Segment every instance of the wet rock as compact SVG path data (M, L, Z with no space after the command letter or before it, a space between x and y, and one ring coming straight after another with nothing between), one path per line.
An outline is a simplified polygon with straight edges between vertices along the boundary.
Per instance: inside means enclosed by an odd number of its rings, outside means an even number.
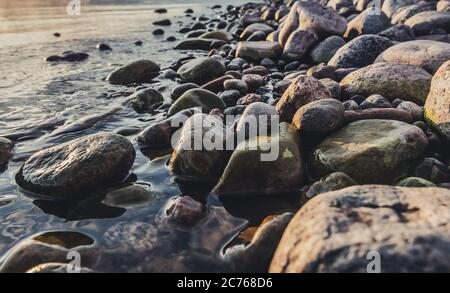
M188 38L179 42L175 47L175 49L180 50L196 50L209 51L215 39L201 38Z
M190 32L186 34L186 38L197 38L206 33L208 33L208 31L203 29L191 31L190 27L188 30ZM205 38L208 39L210 38Z
M293 117L296 112L300 107L309 103L317 100L331 98L331 94L320 81L313 77L301 75L292 82L288 88L284 93L279 101L276 105L276 108L280 116L280 121L291 122Z
M414 172L417 177L420 177L430 181L436 184L450 182L450 169L443 164L443 163L438 160L434 158L425 158L417 167Z
M318 79L322 79L326 78L335 79L335 68L332 66L328 66L323 63L310 67L305 75L310 76L317 78Z
M139 40L134 43L136 46L142 46L143 44L143 42Z
M414 32L415 36L421 36L430 34L434 31L441 29L445 32L445 31L450 32L450 12L423 11L415 15L405 21L405 25L411 27Z
M115 190L108 193L102 203L108 206L122 208L132 208L140 206L149 205L151 202L156 200L157 196L156 194L152 192L150 186L142 184L135 184Z
M266 67L262 66L252 66L252 67L245 69L241 72L245 75L249 74L256 75L264 76L268 74L269 72Z
M177 38L173 36L170 36L165 39L169 42L173 42L177 40Z
M283 48L279 43L275 42L266 41L252 42L244 41L246 42L239 42L237 48L236 57L242 58L250 61L257 62L265 58L277 59L281 55Z
M450 270L449 247L450 239L448 229L450 202L450 191L442 188L409 188L374 185L368 186L355 186L328 193L324 196L318 196L309 201L293 218L285 231L273 258L269 271L274 273L285 272L299 273L308 272L367 272L371 252L376 251L381 258L381 273L398 272L442 272Z
M244 81L247 85L250 90L254 90L264 84L264 81L261 75L255 74L246 74L242 76L242 81Z
M154 10L155 13L162 14L167 13L167 9L165 8L159 8Z
M176 101L179 97L187 91L194 88L198 88L198 85L193 83L184 83L186 84L182 84L174 88L171 93L171 98L172 102Z
M300 60L309 49L317 43L318 38L314 32L298 29L291 33L285 44L283 52L283 56L290 59L295 60Z
M209 113L212 109L217 108L223 111L226 107L225 103L215 94L207 90L198 88L194 88L187 91L180 97L176 100L170 108L167 115L171 116L183 110L191 108L200 108L205 113Z
M53 56L49 56L46 60L46 61L51 62L57 62L61 61L72 62L80 62L85 60L90 56L86 53L67 51L68 52L64 52L63 54L59 56L55 55Z
M185 81L202 85L203 84L214 79L222 76L226 70L226 69L223 63L215 58L211 57L202 57L190 61L179 68L177 72L181 79Z
M112 49L109 45L102 43L97 45L97 49L100 51L111 51Z
M308 156L308 170L310 175L315 178L319 178L334 172L344 172L361 184L374 183L390 183L400 176L407 174L409 170L422 155L428 143L428 139L421 129L403 122L388 120L377 120L365 120L353 122L329 136L316 147Z
M328 175L322 178L314 183L308 188L303 197L303 203L316 196L323 193L339 190L348 187L358 185L358 183L351 178L346 174L341 172L336 172Z
M240 96L247 94L248 90L248 87L246 82L242 80L236 79L229 79L224 82L224 86L225 90L236 90L239 92Z
M344 123L350 123L356 121L362 120L377 119L392 120L401 121L407 123L412 123L413 119L411 113L401 109L387 108L370 108L372 109L358 110L351 110L345 111L344 118Z
M164 26L170 26L172 24L170 20L168 19L164 19L162 20L161 20L153 22L153 25Z
M214 39L221 40L227 43L231 42L233 39L232 35L226 31L224 30L214 30L216 31L206 32L204 33L199 36L199 38L208 39Z
M338 49L346 44L345 40L342 37L338 36L330 36L315 46L311 51L309 55L314 63L327 63L333 56Z
M338 68L342 68L363 67L373 63L377 56L389 47L393 45L392 41L384 37L376 35L369 34L357 37L338 49L332 58L329 60L328 65L334 66Z
M229 107L223 112L225 116L229 115L233 116L242 115L242 114L245 110L247 106L245 105L235 105L237 106L233 106Z
M298 29L303 30L309 30L314 32L319 35L341 35L345 32L347 23L345 19L332 10L314 1L297 1L291 8L289 13L281 28L279 39L281 44L285 44L291 33Z
M379 33L378 35L385 37L393 41L402 42L404 42L414 40L415 37L413 32L410 27L407 26L402 24L400 24L391 27Z
M228 80L234 79L234 77L230 75L224 75L224 76L217 78L205 84L200 88L205 89L217 94L218 93L223 91L224 89L224 82Z
M450 142L450 61L447 61L440 67L434 75L431 84L430 90L426 101L424 110L426 122L433 127L445 138Z
M247 40L247 38L256 32L263 32L265 35L266 36L275 30L274 29L274 28L270 26L263 23L255 23L246 27L246 28L242 33L240 36L240 39L243 40Z
M127 85L133 83L138 83L150 81L159 74L160 69L159 65L152 61L143 59L130 63L115 70L105 79L113 84Z
M404 100L412 101L421 105L425 102L426 97L430 88L431 75L421 68L413 65L399 64L394 64L382 62L364 67L349 74L340 82L342 89L348 96L359 95L368 96L374 94L379 94L391 100L398 98Z
M342 103L346 111L351 110L356 110L358 109L358 105L355 101L351 100L349 100L342 102Z
M169 69L164 70L161 74L161 76L167 79L170 79L174 80L177 76L176 70L175 72L174 70L169 68Z
M389 101L389 100L382 96L377 94L373 94L368 97L359 105L359 109L364 110L364 109L375 108L392 108L392 104Z
M9 140L5 138L1 137L0 138L0 169L2 169L12 156L12 150L14 146L14 144Z
M341 99L341 87L339 83L329 78L322 78L324 79L320 79L320 81L331 94L332 98L339 100Z
M423 1L425 2L420 2L416 4L405 6L398 10L393 14L391 19L393 24L397 24L401 23L402 24L409 18L421 12L426 11L435 10L436 6L436 2L427 2Z
M242 115L236 127L236 133L247 139L252 138L258 135L263 135L265 136L270 135L271 127L271 119L277 116L277 113L274 107L265 103L261 102L254 102L248 105Z
M224 127L222 121L215 116L199 113L190 117L186 122L182 129L181 135L169 161L169 169L178 177L190 181L213 181L219 178L227 163L228 154L224 149L224 140L225 136ZM210 140L208 145L205 145L205 141L209 138ZM199 139L201 144L199 145Z
M344 38L354 38L360 35L367 34L377 34L384 30L390 26L390 19L381 11L375 11L376 7L372 7L366 9L348 23Z
M299 150L300 146L299 135L295 128L291 125L287 123L281 123L279 134L271 137L261 136L240 142L234 151L224 172L212 192L223 198L235 196L263 195L268 194L279 194L296 190L302 184L304 175L302 158Z
M423 120L424 116L424 113L423 108L414 103L409 101L403 101L395 108L399 109L404 110L410 113L412 116L413 121L418 121Z
M181 111L166 119L152 125L146 128L138 134L137 139L138 142L141 147L152 148L159 148L171 146L173 139L177 140L173 136L176 131L181 128L186 119L191 116L195 113L195 109L192 108Z
M256 102L261 102L263 101L261 96L259 94L251 93L240 98L236 103L238 105L249 105Z
M160 29L157 29L153 31L152 34L155 35L163 35L165 33L164 30Z
M262 41L266 39L266 34L264 32L260 31L256 31L247 38L245 39L248 41Z
M303 106L298 109L293 118L292 123L298 130L309 132L330 132L341 126L344 118L344 108L341 102L335 99L323 99L314 101Z
M129 100L134 110L138 112L139 113L149 109L154 105L158 103L160 103L164 101L164 99L161 93L155 89L150 88L146 88L138 91L129 97Z
M436 187L436 185L434 183L422 178L418 177L409 177L400 181L397 185L397 186L406 187Z
M230 107L235 106L237 101L242 97L241 93L237 90L226 90L220 94L220 98L223 100L227 107Z
M402 64L409 64L421 67L433 75L443 63L450 59L450 44L441 42L425 40L415 40L398 44L391 47L386 50L378 56L375 62L386 62Z
M189 227L195 225L205 214L203 207L201 203L188 196L180 196L170 199L165 212L169 222L171 222L181 226Z

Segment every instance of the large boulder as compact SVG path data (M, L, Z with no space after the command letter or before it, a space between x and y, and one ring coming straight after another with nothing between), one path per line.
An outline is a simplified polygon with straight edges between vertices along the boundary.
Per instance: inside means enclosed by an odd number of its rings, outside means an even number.
M348 96L359 95L368 96L374 94L379 94L391 100L398 98L404 100L412 101L420 105L424 104L426 97L428 93L432 76L423 69L415 65L399 64L380 62L365 67L350 73L340 83L342 89Z
M212 109L217 108L223 110L227 107L222 99L212 92L204 89L199 88L195 88L187 91L173 103L173 104L169 109L167 115L171 116L183 110L191 108L201 108L204 113L209 113Z
M365 273L379 270L384 273L395 272L448 272L450 268L450 191L442 188L410 188L375 185L355 186L317 196L300 209L291 221L284 233L272 260L270 271L275 273L286 272L296 273L311 272L352 272Z
M304 165L300 150L300 138L297 130L291 125L287 123L281 123L278 135L266 136L257 136L239 143L234 151L224 172L212 192L219 196L226 197L256 195L278 194L295 191L302 185L304 174Z
M347 29L344 35L345 38L354 38L360 35L367 34L376 34L384 30L390 26L390 21L388 17L381 11L377 13L374 12L374 8L368 8L350 21L347 26Z
M245 59L249 61L256 62L260 61L265 58L276 59L280 56L283 51L283 47L279 43L270 41L246 41L242 42L239 42L237 46L236 53L236 57Z
M373 63L377 56L388 48L393 45L392 41L384 37L376 35L369 34L357 37L338 49L334 55L329 61L328 64L339 68L351 68L355 67L358 68L366 66Z
M116 134L110 133L102 132L78 139L53 147L38 152L33 155L24 163L16 177L17 183L23 188L32 192L47 195L63 198L70 195L81 195L86 192L94 191L107 186L121 181L126 177L135 160L135 151L133 146L127 138Z
M379 55L375 61L376 62L385 62L416 65L423 68L431 74L434 74L437 70L445 61L450 60L450 44L442 42L427 40L415 40L397 44L389 48Z
M432 34L433 31L440 29L446 31L447 33L450 32L450 12L423 11L417 14L406 20L405 24L411 27L414 32L416 36L420 36Z
M139 60L126 65L119 68L115 70L107 77L107 81L113 84L127 85L133 83L137 83L148 82L150 81L159 74L160 69L159 65L152 61L143 59L145 60Z
M432 79L430 91L427 98L424 109L426 121L439 131L438 132L450 142L450 60L442 65L435 74Z
M221 77L225 73L226 69L225 65L217 59L212 57L202 57L190 61L179 68L177 72L181 79L185 81L201 85L206 83L216 78Z
M289 13L281 28L279 36L279 40L282 45L285 44L292 32L298 29L303 30L309 30L314 32L319 35L341 35L345 32L347 23L345 19L332 10L314 1L297 1L291 8Z
M360 183L391 183L398 177L407 174L423 154L429 140L420 128L400 121L375 119L373 120L364 120L353 122L338 131L331 134L308 154L308 170L310 177L319 178L337 171L345 173Z
M295 114L300 107L314 101L322 99L332 98L331 93L327 89L320 81L313 77L309 76L301 75L294 80L287 89L279 100L276 105L276 109L280 116L280 121L291 122Z

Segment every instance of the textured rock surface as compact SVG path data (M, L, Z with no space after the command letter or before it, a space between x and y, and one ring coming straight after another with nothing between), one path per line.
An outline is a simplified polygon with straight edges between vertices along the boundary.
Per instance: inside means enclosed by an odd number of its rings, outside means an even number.
M434 31L432 30L441 29L445 31L450 32L450 12L423 11L417 14L406 20L405 24L411 27L414 32L416 36L421 36L430 34Z
M223 63L215 58L209 57L202 57L190 61L182 66L178 69L177 73L184 81L193 83L201 85L216 78L221 76L225 73L226 69Z
M198 88L194 88L187 91L173 103L169 110L167 115L171 116L181 111L191 108L199 108L205 113L209 113L212 109L217 108L221 110L225 110L226 106L222 99L221 99L214 93L207 90Z
M333 56L338 49L346 44L345 40L342 37L338 36L330 36L318 44L311 50L310 55L313 62L318 63L327 63Z
M344 35L345 38L353 38L365 34L376 34L384 30L390 26L390 20L383 12L375 13L372 7L362 12L348 23L346 31Z
M265 58L278 58L281 54L284 48L280 44L276 42L266 41L259 42L253 41L247 41L245 42L239 42L236 50L236 56L250 61L259 61Z
M150 60L139 60L121 67L112 72L107 78L107 82L108 81L113 84L118 84L125 85L133 83L137 83L149 81L155 77L159 74L160 68L156 63Z
M448 272L450 268L450 191L442 188L408 188L370 185L368 186L356 186L320 195L311 200L297 212L285 231L271 263L270 272L355 272L366 273L372 258L368 258L369 252L378 252L380 256L381 272Z
M344 107L341 102L335 99L321 99L307 104L299 108L299 109L294 116L292 122L295 127L301 131L316 132L329 132L334 130L341 126L344 118Z
M9 140L5 138L1 137L0 138L0 169L3 167L6 162L10 159L12 155L11 152L13 148L13 143Z

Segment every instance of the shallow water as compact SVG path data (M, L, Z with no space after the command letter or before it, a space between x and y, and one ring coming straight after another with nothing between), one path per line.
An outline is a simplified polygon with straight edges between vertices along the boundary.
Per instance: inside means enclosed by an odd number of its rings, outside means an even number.
M292 199L260 200L260 206L252 200L232 201L224 205L217 199L208 195L208 187L190 186L178 183L166 167L168 152L150 154L138 148L133 135L128 136L135 146L137 157L128 182L80 200L57 202L40 198L19 189L14 178L23 162L36 151L99 131L116 131L124 127L143 128L162 118L162 114L137 114L125 102L127 97L135 88L111 85L103 80L115 67L143 58L153 59L165 68L179 58L189 53L171 50L175 43L164 41L170 34L180 39L184 36L174 31L194 21L182 13L187 7L195 10L194 16L212 16L218 12L206 8L202 1L188 4L184 1L172 1L168 4L135 3L131 5L83 5L81 16L67 16L64 5L45 7L21 7L5 8L4 1L0 7L0 52L2 69L0 73L0 135L15 139L14 157L5 171L0 174L0 256L6 259L5 253L22 240L39 233L53 231L73 231L87 236L93 240L82 245L100 257L88 265L93 269L101 271L225 271L233 270L222 261L225 246L248 226L257 226L264 217L293 209ZM207 217L192 229L182 229L171 225L161 216L169 198L184 194L193 196L207 205ZM152 197L129 203L112 202L105 199L106 193L131 184L137 184L151 191ZM43 59L68 50L85 52L91 55L85 62L49 64ZM164 28L166 35L159 37L152 36L153 21L169 17L174 25ZM167 99L176 82L155 80L151 86L160 89ZM108 44L114 49L109 53L100 52L95 47L100 41ZM56 234L40 238L50 241L65 241L67 234ZM160 15L151 11L162 6L168 8L169 13ZM135 40L143 40L143 47L134 46ZM54 38L53 32L61 32L61 38ZM245 2L236 0L226 4L241 4ZM67 241L75 241L72 234Z

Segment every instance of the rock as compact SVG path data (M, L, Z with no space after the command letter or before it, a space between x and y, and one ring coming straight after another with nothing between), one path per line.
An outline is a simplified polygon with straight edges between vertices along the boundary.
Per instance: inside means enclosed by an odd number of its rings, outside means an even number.
M196 50L209 51L215 39L201 38L188 38L179 42L175 47L175 49L180 50Z
M217 78L205 84L200 88L205 89L217 94L218 93L223 91L224 89L224 82L228 80L234 79L234 77L230 75L224 75L224 76Z
M255 23L246 27L246 28L242 33L240 36L240 39L243 40L247 40L247 38L256 32L263 32L266 36L275 30L274 29L274 28L270 26L263 23Z
M417 177L420 177L430 181L436 184L450 182L450 169L437 159L431 158L425 158L417 167L414 172Z
M232 70L242 70L243 67L247 65L248 65L247 61L241 58L234 58L234 59L230 61L231 62L227 65L227 69Z
M159 8L154 10L155 13L162 14L167 13L167 9L165 8Z
M164 30L160 29L157 29L153 31L152 34L155 35L163 35L165 33Z
M413 65L399 64L394 64L382 62L364 67L349 74L340 82L342 89L348 96L359 95L368 96L374 94L379 94L391 100L398 98L404 100L409 100L421 105L425 102L426 97L430 88L431 75L421 68Z
M225 132L222 121L215 116L199 113L190 117L183 126L180 138L171 156L169 163L170 170L178 177L184 180L193 181L214 181L218 179L227 164L228 154L224 149L225 145Z
M283 54L284 57L295 60L300 60L309 49L317 43L318 38L314 32L298 29L291 33L285 44Z
M336 81L340 81L339 82L343 79L349 74L354 71L358 70L358 68L340 68L335 70Z
M317 78L318 79L322 79L326 78L335 79L335 67L326 65L323 63L310 67L305 75L310 76Z
M150 148L159 148L171 146L173 142L175 132L182 127L182 123L195 113L195 108L189 108L191 109L186 109L179 112L170 117L152 125L146 128L138 134L137 139L138 142L141 147Z
M385 1L384 1L381 8L384 13L389 17L392 17L396 11L401 10L399 9L408 5L415 4L416 2L416 0L387 0Z
M256 74L262 76L266 76L269 72L266 67L262 66L252 66L252 67L244 69L242 72L242 74L246 75L247 74Z
M203 207L201 203L188 196L179 196L169 200L167 206L168 206L165 212L168 219L171 222L181 226L190 227L196 224L205 214Z
M443 11L450 11L450 1L446 0L442 0L438 1L438 2L436 6L436 10L440 12Z
M409 177L400 181L397 185L397 186L406 187L436 187L436 185L434 183L422 178L418 177Z
M182 84L174 88L171 93L171 98L172 102L176 101L179 97L187 91L194 88L198 88L198 85L193 83L184 83L186 84Z
M261 75L255 74L246 74L242 76L242 81L244 81L247 85L250 90L254 90L264 84L264 81Z
M414 40L415 37L413 32L410 27L407 26L402 24L400 24L391 27L379 33L378 35L385 37L391 40L391 41L404 42Z
M303 30L309 30L321 36L324 35L341 35L345 32L347 23L345 19L332 10L314 1L297 1L291 8L289 13L281 28L279 39L280 43L284 45L293 31L298 29Z
M245 81L237 79L229 79L224 82L224 89L227 90L235 90L239 91L240 96L247 94L248 90L248 87Z
M261 96L259 94L251 93L240 98L236 103L238 105L249 105L256 102L261 102L263 101Z
M250 42L246 41L244 42L239 42L237 47L236 56L237 57L254 62L257 62L265 58L278 59L282 52L283 48L279 43L275 42L266 41Z
M301 75L292 82L288 88L284 93L276 105L276 109L280 116L280 121L291 122L294 115L300 107L314 101L322 99L327 99L332 97L331 94L320 81L313 77L309 77L304 75Z
M273 135L272 137L260 136L240 142L232 154L223 174L214 188L212 192L223 198L227 197L256 195L277 194L294 191L300 187L303 181L304 173L303 168L303 163L300 151L300 147L299 134L293 126L287 123L281 123L278 135Z
M216 78L221 77L225 73L226 69L223 63L215 58L211 57L202 57L190 61L179 68L177 72L181 79L187 82L195 83L201 85Z
M405 25L410 26L416 36L421 36L430 34L434 31L441 29L444 31L450 32L450 12L423 11L415 15L405 21Z
M329 60L328 65L334 66L338 68L350 68L355 67L360 68L372 64L378 55L388 48L393 45L392 41L384 37L376 35L369 34L357 37L338 49L332 58Z
M90 56L86 53L67 51L68 52L64 52L63 54L59 56L55 55L53 56L49 56L46 60L46 61L51 62L57 62L61 61L72 62L80 62L85 60Z
M419 3L402 7L403 8L398 10L393 14L391 19L393 24L403 24L409 18L421 12L426 11L435 10L436 6L436 2L419 2Z
M315 46L311 51L309 55L314 63L327 63L333 56L338 49L346 44L345 40L342 37L338 36L330 36Z
M347 29L343 37L352 39L360 35L369 34L377 34L386 29L390 26L390 20L383 11L378 11L375 14L375 7L372 7L365 10L356 17L349 22L347 26Z
M139 40L134 43L136 46L142 46L143 44L143 42Z
M97 45L97 49L100 51L110 51L112 50L110 46L106 44L102 43Z
M249 41L264 41L266 38L266 34L264 32L260 31L257 31L255 32L249 36L246 40Z
M409 101L402 101L397 107L397 109L400 109L409 112L412 116L413 121L419 121L423 120L424 116L424 113L423 108L414 103Z
M424 108L425 118L428 124L435 128L447 141L450 141L450 61L447 61L440 67L434 75L431 84L430 90Z
M153 22L153 25L164 26L170 26L172 24L170 20L168 19L164 19L162 20L161 20Z
M126 138L116 134L102 132L78 139L53 147L38 152L33 155L24 163L16 177L17 183L23 188L31 192L63 198L72 195L79 195L87 192L91 192L121 181L126 177L135 160L135 151L130 141Z
M242 115L245 110L247 106L245 105L235 105L237 106L233 106L229 107L223 112L226 117L228 115L233 116Z
M401 64L409 64L421 67L433 75L441 65L446 61L450 59L450 44L441 42L425 40L415 40L397 44L391 47L386 50L378 56L375 62L387 62Z
M361 120L380 119L401 121L407 123L412 123L413 119L411 113L404 110L391 108L370 108L372 109L358 110L351 110L345 111L344 118L344 122L345 124Z
M173 36L170 36L165 39L169 42L173 42L177 40L177 38Z
M139 60L126 65L119 68L113 71L106 79L108 81L113 84L127 85L133 83L139 83L151 81L155 77L159 74L160 68L157 64L150 60L147 60Z
M56 262L52 263L46 263L40 264L34 267L27 271L25 272L34 274L38 273L45 274L65 274L72 271L73 267L69 264L65 263L59 263ZM83 267L79 267L77 271L77 273L85 274L86 273L94 273L96 272L88 268Z
M14 146L14 144L9 140L5 138L1 137L0 138L0 171L9 160L12 156L12 152L11 152Z
M303 106L298 109L293 118L292 123L298 130L309 132L331 132L341 126L344 118L344 108L341 102L335 99L323 99L314 101Z
M231 42L233 40L233 36L231 34L224 30L214 30L216 31L206 32L204 33L199 36L199 38L206 39L214 39L221 40L227 43Z
M135 111L140 112L142 112L149 109L154 105L158 103L160 103L164 101L164 99L161 93L155 89L151 88L147 88L138 91L129 97L129 100L131 104Z
M201 108L204 113L209 113L212 109L217 108L223 111L226 107L225 103L215 94L207 90L198 88L194 88L187 91L179 98L175 101L168 111L167 115L171 116L183 110L191 108Z
M237 101L242 97L241 93L237 90L226 90L220 94L220 98L223 100L227 107L230 107L235 106Z
M259 135L263 136L267 136L271 134L271 120L273 117L277 117L277 113L274 107L265 103L261 102L254 102L248 105L242 115L236 127L236 132L240 138L246 138L244 139L252 138Z
M380 271L384 273L397 272L444 272L450 270L450 235L447 224L450 219L450 191L442 188L409 188L374 185L367 186L354 186L315 197L299 210L287 227L272 260L269 272L275 273L350 272L366 273L369 269L373 269L374 252L378 252L381 259Z
M390 183L398 177L406 174L409 170L422 155L428 143L428 139L421 129L403 122L391 120L365 120L353 122L329 136L316 147L308 156L308 170L310 175L315 178L320 178L330 173L339 171L347 174L361 184L374 183Z
M351 178L346 174L341 172L336 172L328 175L322 178L311 185L307 190L304 195L303 202L304 203L317 195L328 192L333 191L339 190L348 187L358 185L358 183Z
M346 111L349 110L356 110L358 109L358 105L355 101L351 100L349 100L342 102L342 103Z
M128 186L114 190L106 194L105 199L102 200L102 203L108 206L112 207L125 208L125 209L148 205L153 201L157 200L157 195L152 191L150 185L140 184L133 184Z
M375 108L392 108L392 104L386 98L382 96L377 94L373 94L368 97L359 105L359 109L364 110L364 109Z
M339 100L341 99L341 88L339 83L329 78L324 78L319 80L331 94L332 98Z

